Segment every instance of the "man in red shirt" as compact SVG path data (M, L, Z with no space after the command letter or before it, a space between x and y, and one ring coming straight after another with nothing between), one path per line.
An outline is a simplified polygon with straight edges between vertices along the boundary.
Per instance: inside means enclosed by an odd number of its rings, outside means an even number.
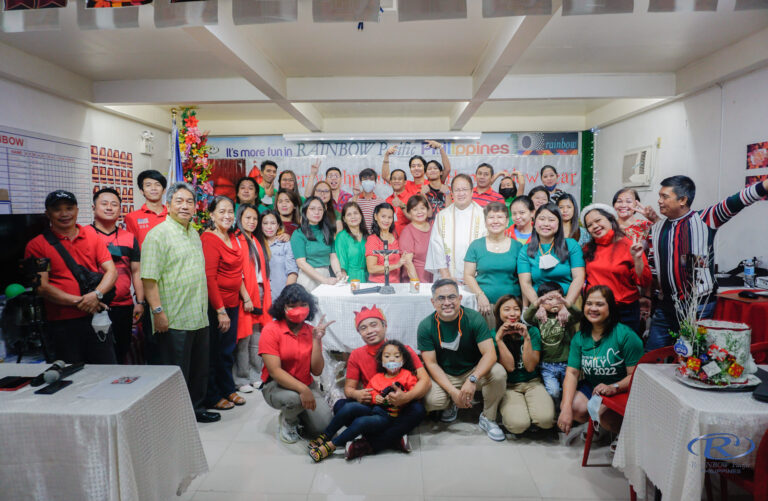
M94 194L93 199L94 222L93 226L102 242L106 245L116 267L118 275L115 287L115 297L109 305L109 313L115 339L115 350L118 363L125 363L125 357L130 347L133 325L139 322L144 313L144 297L143 286L140 275L140 251L138 241L130 231L120 229L117 224L121 211L121 197L115 188L103 188ZM131 294L131 285L133 285L136 296L136 305Z
M55 358L63 360L68 363L115 364L114 340L111 331L101 338L91 326L92 315L104 309L103 296L112 289L117 278L117 271L106 246L99 239L93 227L89 226L82 227L76 223L78 212L76 196L69 192L58 190L47 195L45 202L46 214L50 221L50 228L30 241L25 249L25 258L46 258L50 260L49 271L39 273L40 285L36 291L45 301L47 322L46 326L47 338L52 344ZM49 237L57 239L77 264L93 272L102 271L104 275L95 290L83 294L78 282L61 255L46 237L47 231Z
M414 181L406 181L406 190L416 193L421 191L422 186L427 185L429 182L425 175L427 162L421 155L414 155L409 160L408 164ZM443 183L448 179L451 169L450 161L442 144L437 141L432 140L423 141L429 147L440 152L442 164L444 168L441 173L441 179ZM390 174L389 157L397 151L398 146L392 146L386 150L382 166L381 174L382 178L385 182L389 182Z
M482 163L477 167L475 176L476 180L476 186L473 191L472 200L482 207L484 207L491 202L496 201L504 203L504 198L490 187L498 176L494 176L494 170L492 166L486 163ZM503 172L498 175L504 174Z
M395 229L398 236L401 234L402 230L410 221L404 212L408 199L419 192L407 189L406 182L406 173L401 169L395 169L390 176L390 183L394 193L385 200L395 208Z
M418 383L409 391L405 392L398 389L389 394L389 399L392 404L400 408L400 414L387 429L374 435L366 436L352 443L348 454L353 458L391 448L396 448L410 453L407 434L418 425L426 414L425 408L419 400L424 397L431 386L431 381L417 354L411 347L407 347L415 366ZM344 390L347 400L341 400L334 405L335 412L349 400L370 404L372 400L371 390L368 386L370 380L377 372L376 353L386 339L386 320L382 311L375 306L371 308L363 307L360 312L356 312L355 323L365 345L352 351L348 359L345 385Z
M164 221L167 215L167 208L162 201L167 184L167 180L161 173L156 170L147 170L140 173L137 180L138 186L147 202L138 210L128 213L125 217L125 221L126 229L135 235L140 246L142 244L147 233L158 224Z

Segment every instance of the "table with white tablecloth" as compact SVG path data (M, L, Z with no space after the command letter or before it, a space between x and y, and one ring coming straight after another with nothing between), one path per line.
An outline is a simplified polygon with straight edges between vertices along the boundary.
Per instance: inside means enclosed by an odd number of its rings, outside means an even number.
M700 501L707 459L703 455L703 441L694 442L689 453L688 446L691 441L705 434L716 433L733 434L741 440L741 447L747 446L748 441L740 439L749 438L757 446L768 428L768 404L754 399L750 392L729 392L695 389L675 380L676 364L645 364L637 366L631 388L613 465L623 471L640 498L645 498L646 477L660 489L664 499L683 501ZM754 466L756 450L731 462L746 467Z
M354 322L355 313L365 306L370 307L374 304L382 310L387 320L387 338L398 340L415 349L417 348L417 329L420 322L435 311L431 303L431 283L421 283L419 292L415 295L409 292L410 284L392 284L397 294L383 295L378 293L353 295L349 285L320 285L311 292L318 300L320 312L325 315L327 321L335 320L334 324L330 325L323 340L323 345L326 350L350 352L364 344L356 329ZM462 305L472 309L477 309L476 295L465 288L461 287ZM361 288L373 287L380 284L361 283Z
M5 499L43 499L47 501L124 500L167 500L184 491L194 477L209 471L188 391L180 369L174 366L141 366L87 365L83 370L68 377L74 383L52 395L34 394L39 388L26 387L12 392L0 391L0 491ZM49 366L40 364L8 364L0 364L0 376L35 376ZM111 384L116 378L137 376L131 384Z

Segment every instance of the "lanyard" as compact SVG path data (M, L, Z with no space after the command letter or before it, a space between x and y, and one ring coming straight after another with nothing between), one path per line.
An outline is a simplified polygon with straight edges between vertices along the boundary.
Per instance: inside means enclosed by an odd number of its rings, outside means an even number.
M462 335L461 326L461 322L464 311L461 307L458 318L458 333L454 341L450 342L442 342L440 320L437 312L435 312L435 319L437 324L438 336L441 348L447 349L453 351L457 351L459 346Z

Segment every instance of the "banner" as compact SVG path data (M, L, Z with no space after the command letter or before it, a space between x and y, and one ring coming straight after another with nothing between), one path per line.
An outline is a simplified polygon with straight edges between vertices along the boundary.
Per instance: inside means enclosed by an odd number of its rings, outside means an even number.
M396 169L404 170L408 179L412 179L408 162L413 155L421 155L428 161L433 159L442 162L439 151L431 148L422 141L383 141L288 142L279 136L211 137L207 140L211 148L209 156L214 159L245 159L246 171L259 166L263 160L273 160L279 165L278 171L290 169L296 174L302 194L309 177L311 164L320 161L319 176L324 179L326 168L337 167L342 171L344 190L350 192L360 183L358 173L365 168L371 168L380 174L384 155L389 147L397 145L397 152L390 157L390 172ZM539 178L541 166L553 165L560 176L559 187L580 201L581 171L581 156L579 150L579 133L484 133L478 141L442 141L451 164L451 178L459 173L469 174L473 179L477 166L483 162L493 166L496 172L517 170L524 173L526 180L526 192L541 183ZM377 196L387 196L392 193L388 185L381 183L376 188ZM493 188L498 189L498 179Z

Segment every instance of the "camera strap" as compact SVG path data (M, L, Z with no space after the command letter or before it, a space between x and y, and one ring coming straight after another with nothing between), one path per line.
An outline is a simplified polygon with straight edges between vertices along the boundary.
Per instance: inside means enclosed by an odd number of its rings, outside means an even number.
M82 266L77 263L71 255L64 247L58 239L49 228L44 228L43 233L46 240L60 255L77 282L83 294L90 292L87 285L88 283L87 279L84 274Z

